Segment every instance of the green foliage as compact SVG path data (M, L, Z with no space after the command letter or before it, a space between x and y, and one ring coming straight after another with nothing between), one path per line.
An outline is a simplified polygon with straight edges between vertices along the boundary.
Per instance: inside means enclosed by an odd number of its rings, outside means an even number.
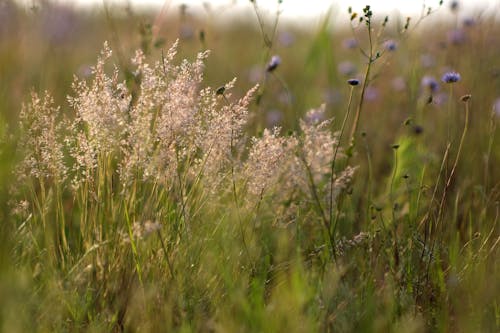
M359 14L351 7L346 18L351 30L333 27L328 11L317 30L305 30L280 20L279 11L268 21L255 0L249 6L257 15L257 20L222 27L212 21L221 9L207 7L206 19L193 15L184 6L179 16L172 12L165 17L143 12L77 12L41 1L34 9L23 9L6 0L0 4L0 294L0 332L52 331L239 332L428 332L495 332L500 330L499 240L500 164L498 112L493 106L500 90L498 64L500 25L488 12L470 26L455 23L432 21L430 7L419 20L379 18L375 7L366 6ZM462 81L433 90L419 82L426 74L438 77L451 68L461 73ZM73 22L72 29L52 30L53 11ZM93 145L95 164L78 164L84 144ZM93 74L88 71L105 39L109 39L113 55L104 51ZM272 55L278 54L284 61L268 74L266 67ZM466 39L450 40L447 30L459 26ZM125 171L124 160L139 155L141 163ZM337 67L348 59L356 70L346 75ZM180 37L177 57L163 49ZM28 173L36 161L52 161L37 173ZM357 45L343 48L340 41L354 37ZM256 83L261 84L252 99L252 92L240 99ZM386 48L387 40L397 40L397 49ZM347 85L348 78L360 79L360 86ZM136 49L142 50L133 65L129 61ZM210 58L201 53L194 61L196 52L211 49ZM422 63L421 57L432 58L433 64ZM324 109L306 110L326 102ZM79 77L71 90L73 72ZM282 130L269 130L279 124Z

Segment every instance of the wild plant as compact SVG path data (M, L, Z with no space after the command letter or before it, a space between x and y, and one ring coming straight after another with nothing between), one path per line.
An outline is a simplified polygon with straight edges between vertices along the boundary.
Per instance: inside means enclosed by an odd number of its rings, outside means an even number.
M333 161L345 158L336 134L331 133L331 120L324 120L324 108L310 111L300 125L300 132L283 136L278 128L264 130L262 135L248 139L244 132L250 118L249 107L258 86L251 88L243 98L234 100L231 93L235 80L216 90L203 87L203 62L209 52L200 53L194 62L183 61L178 65L174 65L177 43L161 59L150 65L142 52L138 51L132 61L136 68L135 74L140 83L138 91L132 93L120 79L119 68L115 66L110 76L105 69L113 52L105 43L89 81L75 77L72 96L68 97L69 109L63 114L47 92L42 99L35 94L21 113L22 140L19 145L19 153L22 159L18 173L18 198L34 209L32 219L24 221L29 234L41 229L45 237L40 246L50 248L64 274L88 286L97 283L116 284L115 277L124 276L127 284L136 280L144 289L144 278L151 264L144 257L139 247L143 238L155 234L171 280L175 279L178 262L175 256L178 245L191 239L197 223L202 223L202 213L208 211L219 219L225 216L211 210L232 197L245 248L247 232L255 240L255 224L260 204L280 212L285 201L294 201L295 211L308 210L311 202L323 229L313 220L311 226L330 243L330 253L336 255L331 218L327 210L351 182L354 172L353 167L332 168ZM248 263L253 271L260 260L246 249ZM281 216L274 216L282 225L298 223ZM84 269L94 272L92 277L83 278ZM322 244L322 237L306 240Z

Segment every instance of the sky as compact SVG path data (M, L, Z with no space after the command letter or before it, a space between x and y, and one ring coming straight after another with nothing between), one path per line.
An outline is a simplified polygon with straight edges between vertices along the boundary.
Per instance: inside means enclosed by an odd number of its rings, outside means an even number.
M346 12L349 6L359 11L366 5L370 5L378 12L382 11L387 12L397 9L404 14L415 14L420 13L424 2L427 6L438 7L439 0L346 0L283 0L281 5L284 15L296 16L309 15L315 16L327 11L329 7L333 5L339 7L340 11ZM497 10L500 5L500 0L461 0L460 3L465 7L473 7L479 4L492 6L497 5ZM272 10L276 8L277 0L257 0L258 6ZM213 0L207 2L214 3L230 3L235 2L248 6L249 0ZM173 3L182 3L198 5L204 1L198 0L186 0L178 1L172 0ZM165 2L161 0L138 0L137 3L141 2L160 3ZM445 4L451 2L451 0L445 0Z
M365 5L370 5L376 15L399 13L403 16L418 16L422 11L423 3L428 7L439 8L439 0L282 0L280 7L282 17L290 20L313 19L320 17L331 7L334 15L339 14L347 19L347 9L350 5L358 14ZM213 13L223 15L224 9L230 9L224 13L235 13L235 9L242 12L246 9L252 9L250 0L52 0L61 3L70 3L79 6L101 6L105 3L110 4L125 4L130 3L133 7L154 6L169 11L177 10L181 4L186 4L191 11L205 12L204 3L209 3ZM478 13L480 9L487 9L489 13L500 13L500 0L458 0L462 13L471 13L470 17ZM255 0L262 12L276 13L278 0ZM453 0L444 0L444 7L448 7ZM444 8L440 11L449 12L448 8ZM34 0L23 0L28 3Z
M323 14L333 5L335 9L342 13L346 12L350 5L354 10L359 12L364 6L368 4L372 6L374 12L378 13L382 12L386 13L390 13L397 9L402 15L418 15L421 11L423 3L433 8L438 7L439 0L282 0L280 7L283 16L296 19L304 17L314 17ZM191 8L199 8L203 10L203 3L208 3L215 10L226 7L250 8L250 0L57 0L57 2L64 3L73 3L79 5L102 5L103 2L125 4L129 2L134 6L152 6L173 8L177 7L181 4L186 4ZM461 0L459 2L463 10L473 10L476 8L486 8L500 12L500 0ZM256 0L259 7L264 10L276 11L278 0ZM453 0L444 0L446 6Z

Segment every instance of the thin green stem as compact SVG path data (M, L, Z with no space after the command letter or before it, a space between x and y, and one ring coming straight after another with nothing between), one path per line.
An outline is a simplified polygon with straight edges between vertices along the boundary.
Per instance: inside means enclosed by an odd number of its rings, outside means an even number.
M351 145L354 145L354 142L357 129L359 125L360 118L363 107L365 94L370 78L370 74L372 65L375 60L374 57L374 51L372 35L371 28L371 24L368 20L367 26L368 30L369 42L369 47L368 62L366 68L361 91L359 103L356 112L353 124L351 129L350 136Z
M344 132L350 113L354 88L354 86L351 86L347 108L342 124L338 138L337 144L336 144L331 164L330 187L329 217L330 225L332 225L333 217L333 212L334 200L333 196L334 188L334 175L336 159ZM333 229L335 230L330 231L330 237L332 240L333 244L335 244L335 236L336 222ZM336 248L332 248L335 259L336 261Z
M128 209L125 205L124 209L125 213L125 217L127 225L128 234L134 259L134 261L140 285L143 287L142 275L142 271L140 263L137 249L134 237L132 228L132 224L129 216Z

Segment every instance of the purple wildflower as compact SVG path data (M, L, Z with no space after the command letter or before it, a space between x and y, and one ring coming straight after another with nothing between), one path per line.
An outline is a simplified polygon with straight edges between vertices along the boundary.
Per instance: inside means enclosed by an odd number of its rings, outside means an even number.
M343 40L342 44L345 49L354 49L358 47L358 41L354 38L348 38Z
M281 63L281 59L278 55L274 55L271 59L267 66L266 70L267 72L271 72L275 70Z
M455 72L447 72L442 76L441 80L446 83L454 83L460 81L461 77L459 73Z
M427 75L423 77L421 81L421 85L425 88L427 88L432 92L434 92L438 90L439 86L438 82L433 76Z
M393 40L388 40L384 42L384 48L389 51L395 51L397 48L397 43Z

